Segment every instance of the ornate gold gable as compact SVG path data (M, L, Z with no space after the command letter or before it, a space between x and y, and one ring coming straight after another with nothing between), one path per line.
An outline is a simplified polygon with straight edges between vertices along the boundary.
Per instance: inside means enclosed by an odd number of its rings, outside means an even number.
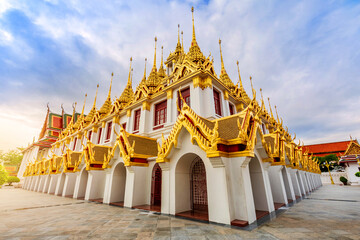
M258 124L259 120L257 113L253 113L254 107L252 103L242 112L231 116L211 121L200 117L184 102L176 122L166 140L162 137L162 144L158 146L158 156L157 161L158 163L169 161L167 158L172 148L177 145L178 137L182 128L184 128L190 133L192 143L196 143L203 151L205 151L208 157L214 157L223 156L228 157L249 156L254 157L254 149L256 142L256 133L258 129ZM261 142L264 146L265 151L268 152L269 150L263 138L263 134L260 134Z
M121 127L119 135L115 132L116 136L117 134L116 142L108 156L107 160L104 162L103 167L104 168L108 167L110 162L113 158L115 154L116 148L119 147L120 152L120 156L122 157L125 166L148 166L148 158L157 156L157 143L156 139L144 137L143 136L127 133L124 128Z
M82 152L71 151L70 149L67 149L66 153L63 156L64 166L64 172L74 172L79 171L78 167L82 159L84 152L80 151Z
M360 155L360 146L358 142L356 141L351 141L348 146L347 150L345 151L344 155Z
M88 140L86 145L83 150L83 153L85 157L86 170L102 170L103 163L107 160L108 155L112 147L108 146L97 145L92 143Z

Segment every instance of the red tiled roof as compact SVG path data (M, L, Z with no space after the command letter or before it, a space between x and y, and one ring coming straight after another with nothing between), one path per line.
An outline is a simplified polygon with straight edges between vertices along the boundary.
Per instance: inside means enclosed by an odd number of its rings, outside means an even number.
M337 156L341 156L346 150L350 142L351 141L342 141L340 142L326 143L309 145L305 145L304 148L305 149L309 151L309 153L313 153L315 157L316 156L325 156L329 154L336 154Z

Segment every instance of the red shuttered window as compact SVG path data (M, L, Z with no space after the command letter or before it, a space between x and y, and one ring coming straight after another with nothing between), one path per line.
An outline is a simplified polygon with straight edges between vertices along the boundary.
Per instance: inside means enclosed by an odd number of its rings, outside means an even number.
M215 109L215 113L220 116L222 115L221 112L221 108L220 93L214 89L213 91L214 99Z
M190 106L190 88L188 88L183 90L182 89L181 94L182 96L188 106ZM179 93L178 100L179 108L181 109L183 105L183 102L180 97L180 95Z
M102 128L99 128L98 133L98 142L96 143L100 144L102 131Z
M139 109L135 111L134 118L134 131L138 131L139 129L140 120L141 110Z
M112 127L112 122L109 122L107 125L107 129L105 142L108 142L110 140Z
M167 100L164 101L160 103L155 105L155 121L154 125L157 126L166 123L167 117L166 119L167 111Z
M233 115L234 113L234 107L230 102L229 105L230 115Z

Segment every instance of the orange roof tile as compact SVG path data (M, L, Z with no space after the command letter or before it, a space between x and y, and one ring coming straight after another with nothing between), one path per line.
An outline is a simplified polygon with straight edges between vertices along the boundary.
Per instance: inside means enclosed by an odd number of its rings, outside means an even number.
M304 149L308 150L309 152L314 154L314 156L325 156L329 154L336 154L337 156L341 156L346 150L350 142L351 141L340 141L342 142L323 143L319 144L307 145L304 146Z

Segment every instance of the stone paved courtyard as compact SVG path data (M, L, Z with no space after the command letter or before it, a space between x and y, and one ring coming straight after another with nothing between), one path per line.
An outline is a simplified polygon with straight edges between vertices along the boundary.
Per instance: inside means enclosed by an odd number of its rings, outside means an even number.
M6 188L0 189L0 239L360 239L360 186L333 186L325 185L301 201L260 226L251 230L245 230L212 224L202 223L163 215L159 215L142 211L77 200L23 190Z

